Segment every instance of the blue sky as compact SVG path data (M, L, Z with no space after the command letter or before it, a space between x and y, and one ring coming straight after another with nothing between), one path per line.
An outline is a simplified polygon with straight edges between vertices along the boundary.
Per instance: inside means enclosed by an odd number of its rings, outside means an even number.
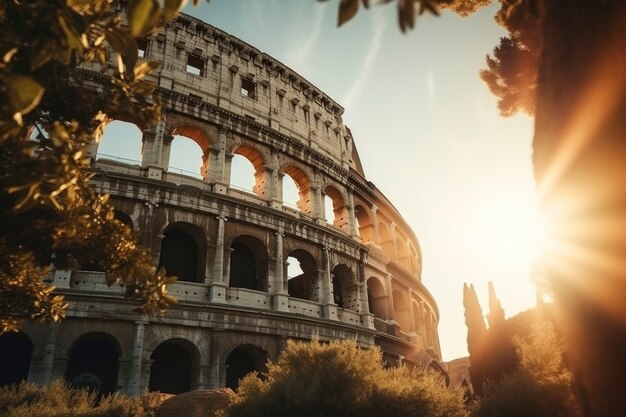
M403 35L397 27L395 6L373 6L369 11L361 10L354 19L340 28L336 27L337 0L321 3L311 0L212 0L195 8L188 6L186 11L242 39L276 58L302 75L345 107L344 121L352 131L367 177L392 201L415 231L423 251L423 281L437 299L441 313L439 329L444 361L466 355L466 338L462 302L462 282L474 283L485 308L488 280L493 281L508 317L534 305L534 289L529 282L529 223L535 208L531 158L533 120L524 116L504 119L497 112L496 101L478 75L486 56L506 33L493 22L494 6L464 19L445 12L438 18L429 15L420 17L413 31ZM198 162L186 167L182 160L180 168L197 171Z

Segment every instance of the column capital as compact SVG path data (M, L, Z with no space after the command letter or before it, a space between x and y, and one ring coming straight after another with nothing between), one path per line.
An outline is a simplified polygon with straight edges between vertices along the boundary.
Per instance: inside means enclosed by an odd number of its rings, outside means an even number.
M220 221L227 222L228 220L228 218L226 216L222 215L219 215L215 217L218 220L222 220Z
M374 204L371 207L371 211L376 214L376 212L377 212L379 208Z

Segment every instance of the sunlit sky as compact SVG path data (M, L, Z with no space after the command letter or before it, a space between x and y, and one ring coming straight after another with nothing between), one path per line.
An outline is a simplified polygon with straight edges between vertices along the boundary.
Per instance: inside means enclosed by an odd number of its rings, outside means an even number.
M344 121L351 130L367 177L390 199L416 233L421 245L423 257L423 281L438 302L441 316L439 330L443 359L448 360L467 355L462 292L463 281L475 285L485 313L487 305L487 281L492 280L508 317L535 305L535 291L529 280L535 201L531 162L532 120L525 116L503 118L498 114L496 101L478 75L486 56L506 33L493 22L494 6L464 19L445 11L440 17L421 16L412 32L403 35L397 27L395 6L380 6L360 11L356 18L340 28L336 27L337 1L321 3L311 0L237 0L214 0L195 8L187 6L186 11L244 40L289 66L345 107ZM175 166L197 173L199 164L195 161L186 166L184 160Z

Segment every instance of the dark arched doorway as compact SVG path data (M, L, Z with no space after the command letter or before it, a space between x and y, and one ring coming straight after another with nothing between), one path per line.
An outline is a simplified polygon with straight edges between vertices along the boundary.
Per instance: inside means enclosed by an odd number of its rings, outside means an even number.
M113 393L117 387L117 382L119 351L116 341L109 335L104 333L92 333L80 337L74 344L70 350L66 376L66 380L72 385L80 387L86 387L103 394Z
M229 287L244 288L256 290L258 286L257 281L256 260L252 251L246 246L235 241L231 246L232 251L231 255L230 274L230 280Z
M164 393L177 394L190 391L192 388L193 366L193 361L188 348L184 346L185 341L174 340L170 340L160 344L154 351L151 357L152 363L150 371L149 390L154 391L159 391Z
M234 390L238 387L240 379L252 372L256 371L261 372L266 372L266 364L268 357L267 353L255 346L246 344L244 345L240 345L231 352L226 361L227 368L226 375L226 387L230 388Z
M26 334L21 333L9 333L0 335L0 386L2 386L27 380L33 348L32 343Z
M161 254L159 263L159 267L164 267L167 274L177 276L179 281L198 282L198 246L193 238L185 232L178 230L171 230L166 232L161 245Z

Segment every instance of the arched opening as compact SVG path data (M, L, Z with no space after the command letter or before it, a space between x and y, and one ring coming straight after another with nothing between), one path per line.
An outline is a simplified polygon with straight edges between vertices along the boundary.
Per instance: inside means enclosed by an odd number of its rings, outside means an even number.
M395 312L395 319L398 323L404 332L409 332L411 329L411 318L410 314L409 305L404 294L398 290L394 290L393 293L393 300Z
M410 263L409 254L406 242L406 238L399 234L397 235L396 241L396 245L398 257L398 262L402 264L405 268L410 269Z
M358 289L355 283L354 273L346 264L339 264L332 269L331 281L333 290L333 299L335 304L341 308L358 311L359 304Z
M306 174L299 168L293 165L288 165L281 170L285 175L283 178L283 203L287 203L287 205L295 204L295 207L304 214L309 216L312 214L311 195L311 189L310 182Z
M254 345L244 344L235 348L229 355L226 360L226 387L236 390L239 385L239 381L245 376L252 372L256 371L260 373L267 372L266 364L268 357L267 353Z
M288 292L291 297L315 301L319 301L319 290L317 268L315 260L311 254L302 249L298 249L291 252L287 259L288 265L287 269L288 273Z
M155 349L150 358L153 361L150 370L149 390L173 394L178 394L189 391L195 388L194 379L196 373L197 361L197 353L195 348L187 341L180 339L172 339L162 343Z
M335 188L331 186L327 186L324 190L325 197L326 221L335 227L345 232L349 232L349 219L348 212L345 201L342 194ZM327 206L331 204L331 207ZM330 199L330 203L328 199Z
M21 332L13 333L0 334L0 386L3 386L27 380L30 367L31 358L33 349L33 345L28 336Z
M168 165L168 172L176 173L203 179L209 166L206 163L205 152L196 140L182 135L175 135L171 141ZM208 154L208 147L206 150Z
M282 194L282 201L283 205L293 208L297 210L301 210L300 209L298 204L300 199L298 188L294 180L289 175L285 175L282 180L282 187L283 185Z
M385 319L389 318L387 298L384 288L379 279L375 277L371 277L367 280L368 300L369 312L379 318Z
M134 225L132 220L130 216L123 212L119 210L114 210L114 215L115 219L119 221L129 227L130 229L134 231Z
M262 198L266 198L266 179L265 166L262 155L256 150L248 146L241 145L233 150L234 154L231 161L230 180L230 186L247 192L251 192Z
M235 239L231 245L229 287L236 288L243 288L262 291L267 291L267 271L268 273L267 261L268 257L266 248L261 241L251 236L240 236Z
M141 164L143 149L143 134L137 125L119 120L115 120L107 124L97 149L96 159L108 159L130 164Z
M434 348L434 339L435 341L434 332L435 332L434 327L434 321L432 315L427 313L426 326L426 333L427 347L432 348Z
M413 274L419 277L419 263L417 251L413 245L410 245L410 269Z
M395 259L395 245L388 228L385 223L379 222L379 231L380 245L382 249L385 256L390 259Z
M161 251L159 263L159 267L164 267L168 275L177 276L179 281L194 282L199 282L198 253L198 246L194 238L184 231L173 229L165 232L161 245Z
M88 388L102 394L106 394L114 392L117 387L119 348L117 343L113 337L104 333L90 333L81 337L75 342L70 350L66 374L66 380L74 386Z
M362 205L356 205L355 208L355 214L358 226L359 235L361 240L364 244L370 244L374 242L374 228L370 218L369 213Z
M421 314L421 309L418 304L417 302L413 302L413 319L415 327L415 333L423 337L426 336L422 333L424 333L424 323L423 318Z

